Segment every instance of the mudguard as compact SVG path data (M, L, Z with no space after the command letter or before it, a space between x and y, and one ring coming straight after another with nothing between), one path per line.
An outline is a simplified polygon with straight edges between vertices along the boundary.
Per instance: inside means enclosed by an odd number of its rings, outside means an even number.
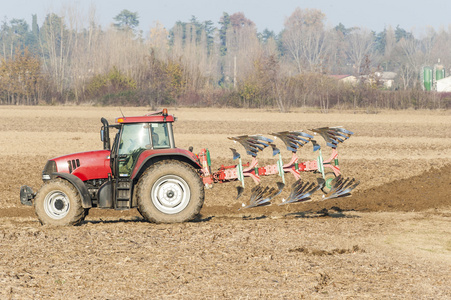
M92 206L92 200L90 196L87 188L83 181L81 179L74 175L66 173L54 172L53 174L52 172L52 177L59 177L64 179L68 181L75 186L80 195L82 199L82 207L85 208L91 208Z
M177 148L167 148L169 149L149 150L143 151L139 157L131 176L132 179L136 178L138 174L142 173L143 169L146 165L149 160L157 158L162 159L168 158L169 159L176 159L188 163L197 169L201 169L203 167L199 163L198 159L197 159L196 155L189 151L183 149Z

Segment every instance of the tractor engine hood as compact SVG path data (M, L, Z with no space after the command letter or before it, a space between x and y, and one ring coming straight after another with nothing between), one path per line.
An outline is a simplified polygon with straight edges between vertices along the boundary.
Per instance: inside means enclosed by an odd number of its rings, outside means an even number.
M111 173L110 162L110 150L99 150L97 151L93 151L83 152L57 157L49 160L46 165L43 171L43 180L47 180L51 178L51 174L55 172L68 173L76 176L83 181L95 179L108 178L108 174Z

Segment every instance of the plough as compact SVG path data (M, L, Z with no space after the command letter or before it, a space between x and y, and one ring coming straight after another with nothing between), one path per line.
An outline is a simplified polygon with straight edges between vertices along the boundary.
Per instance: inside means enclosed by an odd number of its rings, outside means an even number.
M241 185L237 187L237 200L243 194L245 185L245 177L251 177L256 185L252 189L249 204L243 204L242 208L247 208L270 205L272 199L281 193L286 184L285 173L289 173L293 175L296 181L292 184L290 193L287 199L283 199L279 205L309 201L313 193L321 189L324 193L322 200L349 196L352 190L360 183L353 178L344 178L339 167L337 146L349 138L354 133L341 127L324 127L309 130L321 136L332 150L331 156L324 160L321 147L311 134L300 131L287 131L272 133L274 140L262 135L245 135L228 138L242 145L246 151L252 158L251 162L243 165L241 154L234 148L230 148L233 155L233 160L238 160L237 165L227 166L222 165L216 172L211 172L211 161L208 149L202 149L198 156L202 166L201 170L203 181L206 187L211 187L213 183L236 181L240 181ZM259 167L257 155L267 148L272 148L272 156L279 156L275 164ZM316 160L301 162L297 152L309 142L313 144L313 151L318 153ZM260 186L261 176L279 175L282 181L277 183L277 188L264 187ZM293 153L288 163L283 163L281 152L274 142L275 139L280 139L285 145L287 150ZM301 172L313 172L320 173L321 177L317 179L317 183L304 182L301 178Z

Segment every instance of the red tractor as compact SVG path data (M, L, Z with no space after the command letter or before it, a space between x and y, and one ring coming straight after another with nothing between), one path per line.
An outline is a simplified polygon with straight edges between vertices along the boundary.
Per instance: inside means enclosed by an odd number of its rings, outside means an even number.
M35 211L42 224L63 225L75 225L82 222L92 207L123 210L136 207L145 219L155 222L170 223L191 220L199 213L204 201L204 185L199 172L201 168L198 158L190 151L176 148L172 128L175 118L164 109L163 111L138 117L118 117L115 125L109 125L106 119L102 118L101 138L104 150L77 153L50 159L46 164L42 173L43 185L36 194L27 186L22 186L20 192L21 204L34 205ZM109 133L110 128L118 129L111 148Z

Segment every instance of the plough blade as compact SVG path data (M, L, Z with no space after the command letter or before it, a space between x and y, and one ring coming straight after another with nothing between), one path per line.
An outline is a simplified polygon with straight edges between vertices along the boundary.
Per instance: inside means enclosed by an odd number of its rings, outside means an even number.
M243 136L233 137L229 137L229 139L238 142L243 145L246 150L247 154L251 155L252 157L256 157L259 152L264 150L267 147L273 142L272 140L261 135L253 135L251 136L245 135Z
M244 188L242 186L238 186L236 187L237 191L237 195L236 200L238 200L242 195L244 191Z
M255 207L262 206L266 206L271 204L271 200L276 196L280 194L285 186L286 185L280 182L277 182L277 189L273 187L269 189L269 186L263 187L260 185L255 186L252 190L252 192L250 200L248 205L246 206L243 202L242 206L242 209L250 208Z
M316 140L312 140L313 147L313 151L315 152L320 149L321 149L321 146L318 144Z
M278 189L277 193L276 193L271 197L273 198L280 194L284 188L285 186L285 184L281 182L276 182Z
M340 175L333 179L331 183L332 187L330 191L330 192L325 195L323 195L323 200L324 200L343 197L350 196L351 191L357 187L360 182L361 181L356 181L353 177L352 179L348 178L344 178Z
M342 143L350 137L353 133L353 132L347 130L341 127L321 127L323 128L309 129L312 131L319 134L323 137L326 142L327 146L328 146L334 149L338 146L339 143Z
M271 146L273 151L272 155L274 156L278 154L280 154L280 149L278 149L276 145L272 143L270 143Z
M233 152L233 160L237 160L236 159L241 157L240 153L237 152L236 149L232 148L229 149Z
M237 178L242 184L241 186L237 186L237 195L236 199L239 199L243 193L244 191L244 177L240 153L237 152L236 149L230 148L233 153L233 160L239 159L239 162L236 167L237 169L238 176Z
M280 132L272 133L272 135L281 139L284 143L289 151L295 152L298 150L310 141L310 140L314 137L310 135L301 131L284 131Z
M325 182L322 178L318 178L318 184L312 183L309 182L303 183L302 179L297 180L292 186L292 190L288 198L289 199L283 199L281 203L278 205L283 205L293 203L303 202L308 201L312 198L309 197L315 192L320 189L321 189Z

